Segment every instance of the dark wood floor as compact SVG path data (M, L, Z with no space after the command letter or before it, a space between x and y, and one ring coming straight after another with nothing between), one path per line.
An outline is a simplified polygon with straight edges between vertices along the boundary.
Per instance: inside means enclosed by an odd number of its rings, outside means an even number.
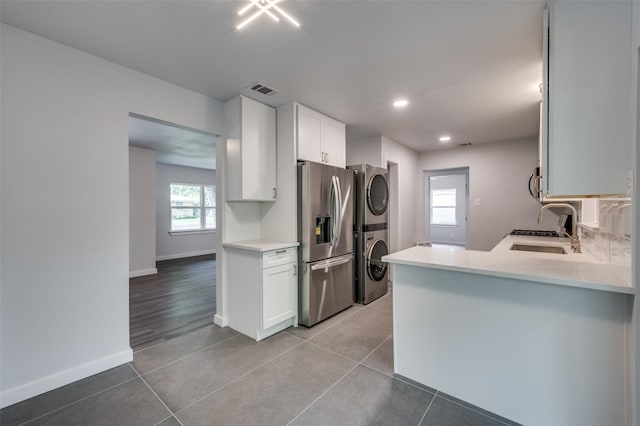
M215 292L216 278L216 263L213 255L157 262L158 275L130 278L130 345L135 350L158 343L213 323L216 306Z

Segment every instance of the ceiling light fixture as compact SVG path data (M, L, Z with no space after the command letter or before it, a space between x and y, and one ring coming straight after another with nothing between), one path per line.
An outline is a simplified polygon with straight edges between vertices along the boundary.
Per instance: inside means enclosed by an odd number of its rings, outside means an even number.
M250 3L241 9L238 13L239 17L255 7L255 8L259 9L235 27L239 30L241 29L264 13L271 17L271 18L277 22L281 19L269 10L272 9L279 13L280 15L290 21L295 27L300 27L300 24L280 7L276 4L281 2L283 0L250 0Z
M444 135L439 138L439 141L445 143L445 142L449 142L451 139L451 137L447 135Z
M393 106L397 108L402 108L407 106L408 104L408 100L404 99L399 99L393 102Z

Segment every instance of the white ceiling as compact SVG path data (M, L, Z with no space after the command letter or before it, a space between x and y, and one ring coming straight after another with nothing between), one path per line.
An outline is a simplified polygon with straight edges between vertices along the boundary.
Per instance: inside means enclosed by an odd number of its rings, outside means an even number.
M301 22L299 30L283 20L277 24L263 15L240 32L234 28L241 21L236 12L248 1L211 0L135 1L109 1L2 0L0 4L1 21L209 96L225 101L241 92L274 107L296 100L346 123L348 138L383 135L420 151L467 143L481 143L537 136L539 93L536 86L541 79L542 50L541 43L543 1L316 0L282 0L279 4ZM278 89L283 93L269 97L248 92L245 88L257 80ZM403 110L394 110L390 101L399 96L407 97L411 104ZM445 132L453 137L449 145L440 144L437 139Z
M184 128L176 127L170 124L139 117L129 116L129 144L135 146L156 151L156 162L161 163L215 170L216 165L215 154L216 136L211 135Z

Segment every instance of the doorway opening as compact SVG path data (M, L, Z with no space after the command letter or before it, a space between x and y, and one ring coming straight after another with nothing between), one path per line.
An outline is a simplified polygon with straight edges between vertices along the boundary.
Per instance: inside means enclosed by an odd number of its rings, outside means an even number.
M425 212L424 218L426 239L436 245L447 245L456 248L466 248L468 231L467 226L469 167L461 168L428 171L424 171L424 184Z
M133 350L137 350L212 324L216 309L216 211L216 187L215 154L217 135L134 114L129 115L129 302L130 344Z
M398 163L392 162L387 162L389 192L388 215L388 231L389 253L393 253L400 250L400 235L399 204L399 167ZM389 289L392 289L393 272L392 274L393 265L389 265L390 269L387 275Z

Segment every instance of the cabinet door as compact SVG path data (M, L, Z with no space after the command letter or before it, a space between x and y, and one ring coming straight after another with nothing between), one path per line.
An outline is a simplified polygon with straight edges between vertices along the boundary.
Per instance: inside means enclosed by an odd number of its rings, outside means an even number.
M296 315L296 304L297 268L297 264L286 264L284 265L263 269L262 308L262 328L266 329Z
M242 133L241 137L242 151L242 183L243 199L250 200L273 201L275 197L276 179L276 122L275 109L247 98L242 97Z
M630 133L631 77L631 2L555 2L551 4L549 38L549 89L548 182L549 195L621 194L626 192L626 177L631 165L630 161L632 149Z
M306 160L320 163L323 162L323 152L321 144L322 136L322 115L299 104L297 110L297 147L298 153L297 158L300 160Z
M325 154L325 162L331 165L344 168L346 165L346 130L344 124L325 116L322 121L322 147Z

